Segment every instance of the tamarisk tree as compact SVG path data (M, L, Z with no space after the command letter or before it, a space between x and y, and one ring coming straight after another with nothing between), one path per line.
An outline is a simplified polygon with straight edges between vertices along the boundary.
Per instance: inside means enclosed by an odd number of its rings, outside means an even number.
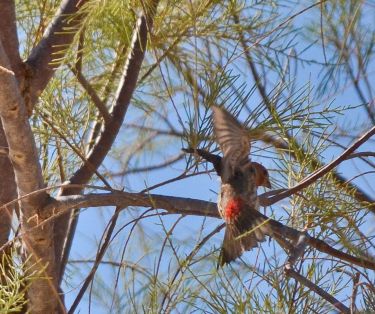
M1 311L25 313L124 312L186 312L201 311L225 313L278 312L375 312L374 273L374 150L375 119L374 94L374 6L368 1L306 1L299 4L289 1L195 1L149 0L117 1L67 0L57 1L3 0L0 5L0 192ZM229 264L216 269L225 228L217 209L219 148L213 135L212 110L215 106L224 108L241 123L251 142L251 160L269 173L265 183L259 184L255 202L259 202L261 219L273 232L271 237Z

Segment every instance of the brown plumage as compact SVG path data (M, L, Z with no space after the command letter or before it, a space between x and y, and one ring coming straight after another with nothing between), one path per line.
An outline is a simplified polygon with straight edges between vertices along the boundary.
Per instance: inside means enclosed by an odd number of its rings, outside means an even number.
M251 147L250 144L250 139L246 130L236 119L225 110L216 106L212 106L213 114L213 119L214 133L217 141L223 154L222 169L221 179L226 181L227 177L233 174L233 170L241 165L248 163L248 155Z
M269 188L271 188L271 183L270 183L268 170L262 165L256 162L251 162L252 166L254 167L255 173L255 182L257 187L262 186Z

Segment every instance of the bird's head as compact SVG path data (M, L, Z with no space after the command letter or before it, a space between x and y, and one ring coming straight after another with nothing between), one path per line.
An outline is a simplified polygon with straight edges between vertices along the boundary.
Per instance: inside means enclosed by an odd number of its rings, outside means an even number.
M270 184L269 174L266 168L262 165L256 162L253 162L251 163L255 172L255 182L257 186L263 186L269 188L271 188L271 182Z

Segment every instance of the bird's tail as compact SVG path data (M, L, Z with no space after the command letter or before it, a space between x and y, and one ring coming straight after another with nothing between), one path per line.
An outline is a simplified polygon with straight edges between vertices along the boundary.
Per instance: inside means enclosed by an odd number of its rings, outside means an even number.
M263 218L259 212L260 217L254 218L253 216L251 220L227 224L225 232L224 239L217 267L221 267L224 265L229 263L237 258L243 254L243 252L250 250L255 247L257 247L259 242L265 241L265 235L272 235L267 224L267 219Z

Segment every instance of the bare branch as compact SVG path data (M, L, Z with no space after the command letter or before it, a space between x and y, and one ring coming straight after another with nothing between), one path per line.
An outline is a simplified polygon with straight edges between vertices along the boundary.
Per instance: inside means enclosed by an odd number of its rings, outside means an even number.
M220 218L217 208L216 203L194 199L143 193L131 193L119 191L109 193L104 193L80 195L60 196L53 200L47 205L46 210L51 211L63 212L73 208L111 206L115 206L123 208L130 206L134 206L158 208L165 210L169 212L184 215L193 215L209 217ZM258 212L257 215L262 217L265 222L270 225L273 232L272 236L277 240L283 240L288 239L293 243L297 243L296 251L297 257L301 255L301 251L305 243L310 246L322 252L337 258L359 266L375 270L375 263L372 259L365 257L357 257L336 249L332 247L323 241L309 235L304 231L300 231L285 225Z
M341 187L346 187L350 190L354 192L354 196L358 201L363 202L369 204L369 210L375 213L375 200L363 190L359 187L347 182L346 178L336 171L333 171L334 178L337 184ZM272 145L276 148L284 151L290 153L287 143L283 140L273 136L267 133L263 133L259 139L267 143ZM268 192L260 196L261 199L264 200L263 206L267 206L267 200L265 200L266 194L271 192ZM317 160L313 160L313 166L322 167L324 166ZM294 156L293 151L291 156ZM287 191L284 188L283 191Z
M0 113L2 122L9 148L9 156L12 163L17 184L19 197L45 187L35 142L28 119L24 102L19 90L18 84L13 73L10 69L10 64L0 41ZM43 278L39 278L32 282L28 289L29 307L34 309L34 313L52 313L56 312L58 304L57 298L52 297L46 298L45 295L51 295L51 290L57 297L57 292L53 267L54 255L52 236L52 226L48 223L43 229L37 228L31 232L40 222L49 217L51 213L42 209L47 202L49 195L45 192L40 192L21 200L21 229L25 235L23 242L27 255L32 257L27 260L30 265L31 271L35 270L43 274Z
M124 208L130 206L134 206L158 208L166 210L170 213L173 213L185 215L194 215L220 218L219 214L217 210L216 203L194 199L177 197L154 194L136 193L119 192L107 193L103 193L79 195L59 196L48 205L47 205L46 210L63 211L73 208L95 207L106 206L114 206Z
M135 124L130 123L124 125L128 128L133 128L138 129L144 131L155 132L159 135L174 136L174 137L183 138L184 136L183 132L179 132L176 130L164 130L151 127L143 126Z
M344 252L340 250L335 249L322 240L309 236L308 236L306 240L308 244L321 252L328 254L340 260L346 261L352 264L358 265L358 266L367 268L375 270L375 262L373 258L371 257L356 257Z
M10 150L4 146L8 146L2 125L0 120L0 141L1 149L7 152L0 156L0 170L1 174L0 187L0 204L2 205L7 203L12 200L17 198L17 189L15 181L13 169L12 165L8 156ZM15 205L13 204L8 206L3 210L0 211L0 246L4 244L8 241L9 234L11 229L11 222L13 210Z
M191 149L193 148L185 149L181 149L185 152L190 153L196 152L200 156L207 160L208 162L212 163L217 173L220 174L220 164L221 156L213 154L207 151L200 149ZM274 203L270 204L270 201L273 197L276 198L283 193L288 194L290 190L300 186L298 185L294 187L289 189L282 189L270 191L262 194L258 196L259 202L261 206L268 206ZM300 184L304 183L305 181L309 180L310 183L306 186L304 186L287 196L294 194L299 194L298 192L317 180L310 180L314 173L302 180ZM352 156L357 154L352 154L347 157L343 156L339 163L346 160ZM368 155L372 155L372 153L363 152L365 153L358 153L359 155L357 156ZM332 163L325 166L324 167L331 167L333 166L331 164L335 162L334 160ZM318 171L316 171L314 175L317 175ZM336 166L339 164L335 164L333 167ZM319 175L323 176L325 173ZM322 167L319 171L323 169ZM303 197L303 195L300 196ZM275 201L276 202L279 200Z
M142 267L137 263L132 263L128 261L116 262L117 261L104 260L106 261L101 260L100 264L105 265L109 265L115 267L124 268L128 268L134 271L136 271L148 277L152 277L152 273L147 270L147 269ZM82 264L86 265L89 263L93 264L97 261L96 260L90 259L77 259L73 260L69 260L68 264Z
M20 56L19 51L19 42L17 32L16 18L15 9L15 4L14 0L1 0L0 21L0 41L2 41L5 52L8 57L11 68L10 68L15 74L17 80L22 87L23 79L23 63Z
M292 255L302 254L301 250L305 244L305 243L321 252L326 253L341 260L363 267L375 270L375 261L370 257L357 257L336 249L332 247L325 242L317 238L311 236L306 232L302 232L290 227L283 224L273 219L271 219L264 215L260 214L263 218L263 219L267 219L267 223L271 226L273 232L273 236L276 240L283 239L289 239L293 243L298 245L293 249L297 251L292 253ZM293 261L293 255L291 260Z
M74 208L95 207L114 206L124 208L131 206L158 208L165 210L169 213L184 215L192 215L219 218L219 214L215 203L200 200L153 194L139 193L129 193L121 191L117 191L110 193L64 196L60 196L55 199L51 198L49 203L44 210L57 213L33 228L41 228L63 214L69 212ZM283 247L289 250L295 249L297 258L302 254L303 246L306 244L322 252L342 260L358 266L375 270L375 263L372 258L364 257L357 257L336 249L319 239L309 236L306 232L302 232L284 225L281 223L257 212L257 215L261 216L265 222L271 226L272 234L276 241L282 240L282 244L289 244ZM11 241L1 247L0 251L5 249L15 240L26 235L22 233ZM302 245L298 245L299 240ZM295 242L297 246L293 246Z
M44 187L44 182L38 156L34 138L27 118L26 109L17 84L14 74L10 69L10 64L1 43L0 44L0 113L9 148L9 156L14 167L19 193L21 196ZM47 198L47 193L41 193L22 201L24 206L30 210L30 217L37 214L36 209L42 207Z
M76 68L72 67L70 67L71 70L81 85L85 90L90 97L92 101L97 108L100 114L103 118L106 124L110 123L111 122L111 118L107 109L105 105L102 101L97 94L95 90L87 80L80 70Z
M357 312L356 303L356 299L358 291L360 277L360 273L359 272L355 272L357 273L351 277L353 277L353 289L351 297L351 305L350 307L351 313L355 313Z
M347 156L346 160L359 157L375 157L375 152L357 152L359 153L354 153L348 156Z
M194 199L143 193L131 193L120 191L112 191L112 193L104 193L80 195L59 196L55 199L51 197L48 204L45 206L44 211L53 211L54 215L41 222L31 230L43 227L61 216L70 212L75 208L113 206L124 208L131 206L150 207L155 209L159 208L165 210L171 214L194 215L212 217L220 218L219 214L217 210L216 203L208 202ZM22 232L10 240L0 248L0 252L11 246L14 241L18 240L27 235ZM26 196L20 198L23 199L46 191L52 189L50 186L39 191L35 191ZM4 209L16 201L12 201L0 207L0 211ZM85 186L89 188L101 189L108 190L106 188L95 186ZM79 188L75 185L72 185L71 188ZM163 213L159 213L161 216Z
M54 60L61 59L64 55L68 47L73 41L75 34L76 33L71 30L78 27L83 17L82 15L72 18L72 15L78 12L79 8L83 6L87 1L85 0L63 0L60 8L46 30L41 40L36 47L34 47L26 61L28 67L29 75L28 89L27 93L30 98L30 104L26 104L32 108L40 95L45 88L59 65L58 62L53 63ZM69 26L69 32L65 30Z

